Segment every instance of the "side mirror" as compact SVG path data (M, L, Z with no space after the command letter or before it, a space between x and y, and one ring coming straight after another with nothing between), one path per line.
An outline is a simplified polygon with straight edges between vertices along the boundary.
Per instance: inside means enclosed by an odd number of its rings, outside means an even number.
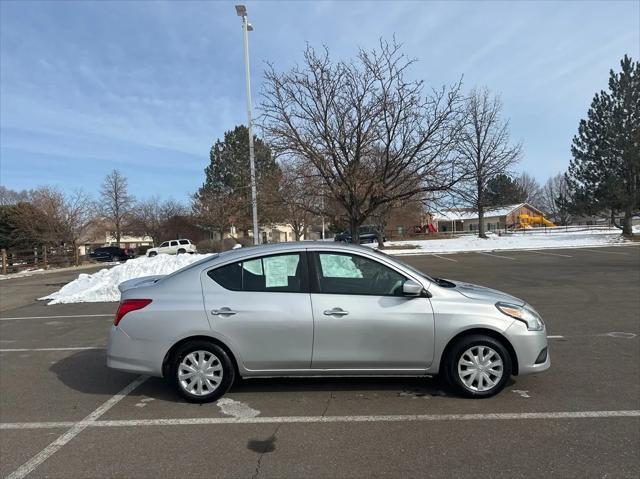
M402 289L403 291L403 295L408 296L421 296L425 291L423 286L417 282L412 280L408 280L403 283Z

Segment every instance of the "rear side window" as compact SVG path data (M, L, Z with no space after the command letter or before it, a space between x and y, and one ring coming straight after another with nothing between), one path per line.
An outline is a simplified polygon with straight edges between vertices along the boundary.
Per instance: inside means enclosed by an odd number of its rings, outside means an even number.
M182 245L188 245L189 243L189 241L187 240L181 240L178 242Z
M268 256L249 260L224 266L208 272L208 276L224 288L235 291L258 292L304 292L306 288L306 264L302 255L296 253Z
M170 246L177 246L178 244L178 242L176 241L171 241L170 244Z

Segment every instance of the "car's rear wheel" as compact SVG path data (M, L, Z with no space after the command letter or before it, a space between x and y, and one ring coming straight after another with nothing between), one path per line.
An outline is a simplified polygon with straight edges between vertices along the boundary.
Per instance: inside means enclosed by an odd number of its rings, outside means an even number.
M157 255L157 252L153 251L151 252L149 252L148 256L151 257L153 257Z
M196 340L182 344L172 357L170 372L170 377L179 394L190 402L203 403L216 400L225 394L234 381L235 371L232 363L226 352L214 343L202 340Z
M510 355L502 343L491 337L482 335L472 335L460 339L451 349L446 361L445 369L445 375L450 385L460 394L468 397L477 398L491 397L501 391L512 374L512 364Z
M178 248L177 254L182 254L186 253L186 250L182 248L180 248L179 250Z

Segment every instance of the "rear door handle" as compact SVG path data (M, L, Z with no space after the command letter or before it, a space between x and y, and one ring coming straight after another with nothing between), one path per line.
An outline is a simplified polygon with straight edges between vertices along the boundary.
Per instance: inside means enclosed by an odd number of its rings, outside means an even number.
M324 315L331 316L344 316L349 314L348 312L340 308L332 308L334 309L326 310L324 311Z
M217 310L212 310L211 313L212 315L229 316L237 314L236 312L227 307L224 307Z

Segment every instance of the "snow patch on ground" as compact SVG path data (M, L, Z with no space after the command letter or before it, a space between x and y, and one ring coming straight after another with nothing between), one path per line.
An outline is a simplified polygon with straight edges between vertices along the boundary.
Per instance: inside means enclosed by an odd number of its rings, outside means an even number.
M25 277L32 276L30 275L41 273L45 271L44 269L27 269L29 270L24 270L16 273L12 273L4 275L0 275L0 280L4 280L8 279Z
M120 300L119 284L126 280L153 275L166 275L208 256L203 254L193 254L171 255L160 254L154 257L141 257L129 260L110 269L104 269L92 274L80 274L77 279L64 286L58 291L42 298L39 300L50 300L49 305L53 304L87 302L111 302Z
M258 416L261 412L252 408L246 404L229 398L222 398L216 402L216 406L220 407L222 413L226 415L232 416L236 418L249 418Z
M386 242L385 246L394 248L385 250L387 254L398 255L436 253L440 254L479 251L513 250L532 249L566 248L613 245L624 243L619 228L602 230L571 232L557 232L549 233L530 231L500 236L488 233L488 239L481 239L474 235L461 236L448 239L393 241ZM406 249L400 248L406 244Z

